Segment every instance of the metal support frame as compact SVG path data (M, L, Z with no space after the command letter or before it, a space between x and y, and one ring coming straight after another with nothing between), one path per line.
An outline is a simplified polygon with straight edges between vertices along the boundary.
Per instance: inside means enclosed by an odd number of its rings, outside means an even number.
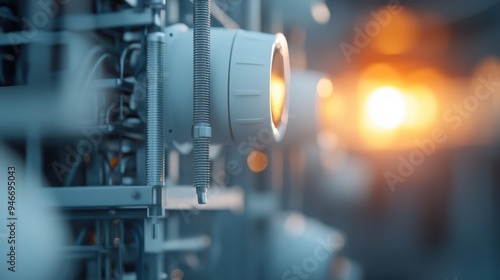
M152 25L154 22L154 15L152 9L146 9L140 12L133 9L129 9L118 12L102 14L94 14L66 15L54 20L54 22L62 22L64 27L64 31L57 31L51 32L44 30L38 30L34 37L32 34L27 35L24 31L5 33L0 33L0 46L6 46L33 43L52 44L58 44L69 43L73 36L71 31L86 31L98 29L120 28L127 27L136 27Z
M130 208L144 208L145 210L154 203L151 186L81 186L77 187L48 187L44 189L54 200L52 204L47 206L59 207L66 209L77 209ZM162 196L167 199L163 209L168 210L188 210L192 209L201 210L226 210L239 211L243 209L244 203L244 192L240 187L222 188L213 186L207 196L211 199L211 203L207 205L198 205L196 199L193 199L191 186L170 186L167 188L162 188Z
M128 9L117 12L98 14L92 14L72 15L62 16L59 20L63 23L57 26L63 26L65 30L72 31L84 31L96 29L117 28L140 26L145 26L154 24L154 14L152 9L145 9L139 12L137 9Z

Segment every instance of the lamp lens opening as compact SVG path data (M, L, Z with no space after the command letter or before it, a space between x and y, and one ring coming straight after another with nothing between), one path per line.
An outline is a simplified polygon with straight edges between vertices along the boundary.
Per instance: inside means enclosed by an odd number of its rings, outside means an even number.
M284 73L284 64L283 57L279 49L275 49L274 52L272 61L271 84L270 93L271 115L274 126L277 128L280 126L285 105L286 96L287 92L286 87Z

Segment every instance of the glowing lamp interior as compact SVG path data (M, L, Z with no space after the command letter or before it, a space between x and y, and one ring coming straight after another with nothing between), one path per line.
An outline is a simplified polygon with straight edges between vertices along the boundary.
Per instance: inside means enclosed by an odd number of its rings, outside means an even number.
M284 111L286 105L287 92L287 88L285 78L285 65L282 54L279 49L275 49L273 54L272 63L271 73L270 88L270 95L271 117L275 128L279 128L281 124Z

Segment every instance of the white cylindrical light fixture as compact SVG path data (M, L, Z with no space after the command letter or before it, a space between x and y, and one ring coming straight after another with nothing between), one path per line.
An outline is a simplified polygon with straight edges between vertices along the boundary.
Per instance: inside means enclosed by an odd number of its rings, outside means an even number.
M211 121L213 131L212 142L218 144L235 144L245 141L250 137L256 136L265 132L272 134L275 141L280 141L284 136L288 120L288 98L290 70L287 41L281 33L275 35L238 30L213 28L211 32ZM166 104L167 108L166 123L167 137L180 143L191 141L191 131L193 112L193 66L191 62L193 55L193 41L192 30L188 29L185 25L177 24L166 29L167 42L166 63Z

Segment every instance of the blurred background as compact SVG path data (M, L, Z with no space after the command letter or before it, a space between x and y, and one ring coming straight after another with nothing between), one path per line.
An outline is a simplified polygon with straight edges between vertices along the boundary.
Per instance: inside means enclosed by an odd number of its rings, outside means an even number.
M66 268L34 273L44 279L404 279L500 279L500 191L500 17L500 3L495 0L457 1L429 0L334 0L212 0L212 26L286 35L290 57L289 116L287 131L281 143L269 143L260 136L248 142L211 146L212 185L208 206L197 206L192 200L192 174L193 156L191 143L168 143L166 151L167 205L160 223L161 240L149 238L151 219L143 204L128 201L128 187L145 185L145 130L144 109L137 101L145 71L144 32L153 25L193 24L193 3L187 0L167 0L159 18L148 1L73 0L21 1L0 0L0 137L3 148L0 169L20 160L18 176L48 197L42 206L19 198L20 207L42 212L56 210L58 232L66 234L50 250L40 244L26 246L19 240L18 271L30 271L31 261L24 259L39 250L48 250ZM39 234L35 216L20 216L29 235L25 240L35 240ZM1 279L28 279L7 270L6 243L0 243L2 256ZM139 186L131 196L137 201L146 195ZM1 185L8 181L0 174Z

